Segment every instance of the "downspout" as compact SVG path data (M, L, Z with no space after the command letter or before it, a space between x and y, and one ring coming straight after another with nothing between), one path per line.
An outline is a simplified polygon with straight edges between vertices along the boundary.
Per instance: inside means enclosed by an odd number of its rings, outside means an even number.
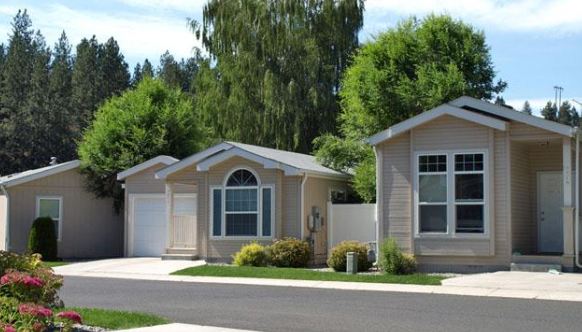
M575 225L575 263L578 268L582 268L582 264L580 263L579 246L580 246L579 239L580 236L579 231L579 227L580 216L579 212L580 206L580 171L579 167L580 162L579 147L579 135L580 133L579 128L576 127L575 132L576 139L575 158L575 170L576 168L575 179L576 183L575 184L575 221L574 219Z
M6 197L6 208L5 229L5 246L4 250L7 251L9 250L9 233L10 227L9 229L10 209L10 198L7 190L6 189L5 185L0 185L0 188L2 192Z
M300 216L301 226L300 230L301 234L301 240L304 240L305 234L305 217L304 213L305 201L305 184L307 180L309 174L305 173L304 172L303 177L301 182L300 197Z

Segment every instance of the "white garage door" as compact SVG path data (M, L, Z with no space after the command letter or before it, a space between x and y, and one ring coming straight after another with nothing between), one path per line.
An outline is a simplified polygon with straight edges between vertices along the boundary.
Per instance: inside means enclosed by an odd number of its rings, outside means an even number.
M160 256L165 252L167 235L165 197L163 196L153 196L149 197L135 197L133 201L133 256Z

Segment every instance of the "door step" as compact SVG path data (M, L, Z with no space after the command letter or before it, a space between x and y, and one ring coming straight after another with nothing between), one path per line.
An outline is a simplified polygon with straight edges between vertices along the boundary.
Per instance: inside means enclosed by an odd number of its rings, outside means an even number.
M166 248L166 254L190 254L194 255L197 254L197 249L195 248Z
M547 272L553 270L560 272L563 270L561 264L555 264L533 263L511 263L510 268L511 271L534 272Z
M177 254L173 253L175 254L162 254L161 259L164 260L198 260L199 258L200 257L196 254Z

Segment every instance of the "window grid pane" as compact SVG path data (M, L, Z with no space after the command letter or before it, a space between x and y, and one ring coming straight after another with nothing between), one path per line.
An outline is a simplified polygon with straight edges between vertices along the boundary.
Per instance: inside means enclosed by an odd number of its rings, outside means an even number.
M257 236L257 214L226 214L226 236Z
M55 220L61 219L60 218L60 201L57 199L39 199L39 217L49 217Z
M456 226L456 233L484 233L484 205L456 205L456 217L457 221Z
M229 212L244 212L257 211L257 189L227 189L226 191L225 210Z
M419 207L419 215L420 232L441 233L447 233L447 205L423 205Z
M262 217L262 236L271 236L271 188L264 188L263 191Z
M455 171L483 171L483 156L482 152L477 154L459 154L455 155Z
M483 174L455 174L455 202L482 202L484 198L484 189Z
M434 172L446 172L447 168L446 167L447 159L447 155L420 155L419 158L419 173Z
M447 203L447 175L419 175L419 202L422 203L428 202L433 203L437 202L442 203Z

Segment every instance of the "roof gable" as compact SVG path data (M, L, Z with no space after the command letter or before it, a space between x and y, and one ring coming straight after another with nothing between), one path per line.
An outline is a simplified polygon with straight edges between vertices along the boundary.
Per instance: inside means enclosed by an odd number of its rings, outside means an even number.
M122 172L118 173L117 178L118 182L119 181L123 180L132 175L134 175L147 169L155 165L159 164L170 165L175 163L179 161L179 160L170 156L161 155L150 159L142 163L132 167Z
M196 164L197 171L206 171L211 167L228 159L237 156L262 164L266 168L275 169L279 169L285 172L285 175L299 175L305 172L318 175L346 178L345 174L336 171L323 166L317 162L314 156L240 143L234 142L225 142L193 155L181 161L167 167L161 170L156 173L156 178L164 179L170 174L174 173L187 167Z
M25 171L23 172L5 176L0 178L0 185L7 187L11 187L46 177L52 175L64 172L73 169L80 167L80 161L78 160L71 161L49 166L31 170Z
M450 102L449 104L459 107L467 107L474 108L493 115L522 123L562 135L569 137L573 137L576 131L573 127L548 120L532 115L526 114L522 112L485 101L467 96L462 96Z
M443 116L447 115L451 116L499 130L506 131L508 127L508 123L506 121L467 110L448 104L444 104L394 125L383 131L369 138L368 141L371 145L376 145L403 133L413 128L421 125Z
M387 129L370 137L367 141L372 145L376 145L420 125L446 114L503 131L507 130L509 121L514 121L522 123L554 133L564 136L573 137L577 129L569 126L524 113L485 101L467 96L463 96L450 102L437 107L394 125Z

